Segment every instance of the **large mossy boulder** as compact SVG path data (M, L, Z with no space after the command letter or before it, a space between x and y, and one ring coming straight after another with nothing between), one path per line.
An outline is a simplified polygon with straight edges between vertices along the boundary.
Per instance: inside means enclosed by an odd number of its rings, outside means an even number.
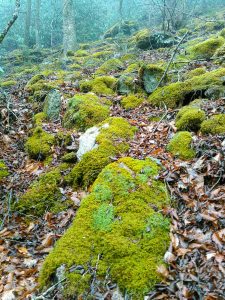
M42 216L46 212L51 212L56 213L65 210L68 206L72 204L72 201L67 199L61 191L60 187L62 182L63 175L63 171L67 168L67 165L65 164L48 172L48 173L42 175L33 183L31 185L25 193L21 197L14 207L14 210L29 215Z
M57 90L53 90L49 92L45 100L44 108L44 112L46 115L48 120L54 121L59 119L61 108L62 101L61 97L61 93Z
M194 158L196 154L195 150L192 147L192 136L190 132L185 131L181 131L181 132L176 133L172 139L170 141L167 147L167 150L173 154L173 156L176 156L180 158L180 159L187 160Z
M107 96L114 95L118 80L112 76L99 76L101 77L96 77L92 80L82 81L80 84L80 90L85 93L90 92L92 92L96 94L101 96L102 95Z
M65 298L76 297L86 298L94 275L99 282L104 281L108 273L113 282L117 283L122 292L127 294L135 300L143 299L146 294L162 279L156 268L163 264L163 258L169 244L169 232L170 222L160 212L163 207L169 204L169 200L164 183L156 179L160 169L155 161L148 159L142 161L129 158L123 158L118 161L107 166L99 175L92 188L90 195L83 200L81 206L71 227L57 243L54 249L45 260L40 277L40 283L43 288L51 284L51 279L58 268L64 265L67 282L64 290ZM89 271L97 265L96 274Z
M224 134L225 132L225 114L217 114L219 115L215 115L208 119L203 122L202 121L201 128L201 132L204 134L214 134L212 135L219 134Z
M98 175L105 166L110 163L115 156L120 154L126 153L129 148L128 142L134 135L136 128L130 125L125 119L117 117L112 117L95 126L98 128L98 133L95 137L96 141L92 150L84 154L80 159L79 163L73 168L71 172L68 176L68 181L74 185L74 187L80 187L78 186L86 187L92 184Z
M104 38L113 38L117 36L119 34L127 36L131 35L134 32L138 29L138 26L136 22L132 21L124 21L121 23L117 23L114 25L104 33Z
M84 95L80 94L75 95L72 99L70 99L68 103L68 107L64 117L63 123L66 128L75 128L84 131L89 128L103 121L109 117L110 113L110 106L111 102L101 98L102 99L91 93L89 93Z
M1 181L2 180L9 175L8 168L3 160L0 160L0 183Z
M184 105L195 99L199 98L199 96L206 97L205 93L209 88L214 87L223 87L225 80L225 68L221 68L204 74L199 76L194 76L194 77L183 82L179 82L173 83L167 86L158 88L150 95L148 99L150 103L156 106L161 106L165 105L168 107L173 108Z
M146 92L150 94L151 93L155 90L159 83L165 71L163 68L157 65L153 64L148 64L150 65L143 65L140 69L139 74L140 78L143 83L144 88ZM164 81L165 83L165 80Z
M28 138L25 144L25 148L28 153L30 158L42 161L43 160L50 156L52 151L51 148L54 144L55 139L54 136L46 132L40 127L39 126L35 128L33 133L31 137Z
M214 37L216 38L211 38L205 41L192 46L187 50L189 51L192 58L199 59L210 59L215 53L217 49L221 47L224 43L225 41L223 37Z

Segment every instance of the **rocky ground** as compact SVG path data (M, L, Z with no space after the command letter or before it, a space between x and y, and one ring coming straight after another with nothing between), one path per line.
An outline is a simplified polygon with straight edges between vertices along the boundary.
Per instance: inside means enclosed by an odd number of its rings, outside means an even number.
M123 96L115 93L106 96L110 103L110 117L122 117L137 128L135 135L128 143L130 148L124 153L117 154L111 161L127 156L142 160L150 156L163 165L158 179L166 184L171 201L171 205L163 208L163 215L171 218L170 237L170 244L164 258L167 265L160 266L158 271L162 276L162 282L146 295L146 299L224 299L225 287L225 231L224 226L225 218L224 201L225 197L224 178L225 165L224 161L225 145L224 134L204 134L199 130L192 130L192 147L195 151L195 156L185 161L169 152L167 146L177 130L175 119L180 108L165 105L160 108L149 104L145 95L141 105L127 110L122 104ZM91 191L87 188L77 188L60 184L60 193L74 202L68 208L56 213L46 210L42 216L37 216L35 212L26 213L14 210L13 205L36 179L50 169L60 165L62 156L66 153L77 150L81 130L74 130L63 126L63 117L67 111L67 99L82 92L78 80L71 79L71 72L61 79L59 72L44 76L48 85L57 82L57 88L60 92L62 102L59 119L51 121L42 121L41 126L45 132L56 135L61 131L72 139L69 145L59 144L52 146L51 151L52 158L50 162L31 158L24 145L35 126L33 119L34 113L42 111L35 102L34 95L26 86L30 79L36 72L21 76L13 86L2 89L0 102L1 114L1 124L0 137L1 153L0 157L8 168L9 176L2 178L0 189L1 200L0 205L1 216L0 231L0 292L2 299L63 299L57 285L52 284L52 289L43 294L38 288L38 280L40 269L46 256L52 249L55 243L71 224L84 197ZM208 118L225 112L224 97L221 93L216 95L214 100L205 102L200 106ZM171 49L159 52L155 50L141 52L135 60L141 59L145 64L163 60L167 62L173 53ZM116 298L117 286L111 283L106 286L94 289L93 299L122 299L121 295ZM207 60L191 61L180 69L181 76L191 70L204 67L209 71L222 67ZM89 79L97 67L84 67L80 72L81 80ZM111 70L108 75L117 77L120 72Z

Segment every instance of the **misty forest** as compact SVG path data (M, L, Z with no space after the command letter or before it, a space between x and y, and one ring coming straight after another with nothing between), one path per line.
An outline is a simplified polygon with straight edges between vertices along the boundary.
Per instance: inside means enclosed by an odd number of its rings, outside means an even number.
M0 300L174 300L225 300L225 44L225 0L0 0Z

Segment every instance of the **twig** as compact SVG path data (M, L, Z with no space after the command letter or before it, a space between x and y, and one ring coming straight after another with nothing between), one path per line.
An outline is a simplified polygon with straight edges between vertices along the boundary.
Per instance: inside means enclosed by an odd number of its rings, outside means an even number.
M47 295L51 292L54 291L54 290L58 285L66 280L66 278L63 278L63 279L59 281L48 289L42 294L41 295L36 297L32 297L32 300L45 300Z
M189 34L188 30L177 45L173 53L173 54L170 59L169 64L168 62L167 67L165 71L158 84L154 90L155 91L161 84L165 78L172 62L173 62L175 56L181 44L187 36Z

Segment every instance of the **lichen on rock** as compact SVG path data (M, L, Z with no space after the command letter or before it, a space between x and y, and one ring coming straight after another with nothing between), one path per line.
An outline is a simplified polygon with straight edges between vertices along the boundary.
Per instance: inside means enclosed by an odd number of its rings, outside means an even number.
M135 300L141 299L153 288L156 283L161 281L161 277L157 270L157 266L163 264L163 257L169 243L169 220L159 212L162 207L169 204L169 200L164 183L155 179L161 167L150 159L141 161L130 158L124 158L107 166L99 175L92 188L91 194L84 199L72 226L57 243L55 248L46 259L41 272L40 283L42 287L47 286L58 267L65 264L67 283L65 290L65 297L76 296L85 296L91 283L92 275L89 271L90 265L95 266L98 260L98 267L96 275L98 280L104 280L108 271L113 281L117 282L121 291L126 292ZM83 275L76 271L76 266L82 266L85 271ZM75 266L75 271L69 271L71 266Z
M184 131L183 131L176 133L174 136L170 141L167 147L167 150L173 154L175 156L179 157L180 159L187 160L194 158L196 154L194 148L193 150L191 145L192 141L192 136L190 132Z

